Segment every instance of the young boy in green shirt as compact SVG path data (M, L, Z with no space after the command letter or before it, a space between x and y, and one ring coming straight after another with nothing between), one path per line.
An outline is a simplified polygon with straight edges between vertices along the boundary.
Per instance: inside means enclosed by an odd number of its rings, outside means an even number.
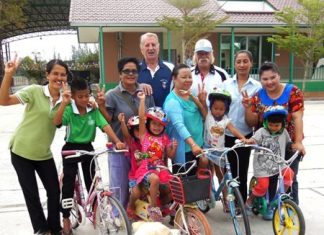
M63 99L58 111L53 120L53 123L58 126L62 125L66 126L65 144L61 150L80 150L93 151L92 141L94 141L97 127L104 131L115 144L117 149L125 148L125 144L121 142L98 109L89 108L90 91L87 82L83 79L74 79L71 84L71 90L70 92L66 84L63 85ZM63 159L63 173L62 200L68 198L73 198L75 179L78 168L78 162L81 161L84 178L87 190L89 191L91 186L92 180L90 174L90 163L92 159L92 156L85 155L79 158L69 159ZM71 227L71 223L69 219L70 215L70 209L62 209L63 215L63 234L67 235L72 233ZM94 176L94 164L91 171Z

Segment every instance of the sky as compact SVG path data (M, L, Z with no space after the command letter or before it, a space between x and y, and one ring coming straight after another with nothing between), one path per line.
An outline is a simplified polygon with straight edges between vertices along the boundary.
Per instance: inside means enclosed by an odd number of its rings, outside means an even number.
M72 51L72 45L78 47L78 41L76 33L71 35L54 35L31 38L15 41L10 43L11 59L16 52L20 58L27 56L29 56L34 59L36 54L38 59L47 60L53 59L55 52L57 57L59 53L62 60L67 60L71 59ZM94 48L94 44L88 44L88 48ZM83 46L86 44L80 44Z

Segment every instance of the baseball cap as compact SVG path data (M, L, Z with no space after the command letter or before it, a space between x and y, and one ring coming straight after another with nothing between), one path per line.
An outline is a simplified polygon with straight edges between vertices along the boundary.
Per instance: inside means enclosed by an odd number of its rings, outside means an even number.
M210 41L206 39L201 39L197 41L195 45L195 53L199 51L212 52L213 50L212 45Z

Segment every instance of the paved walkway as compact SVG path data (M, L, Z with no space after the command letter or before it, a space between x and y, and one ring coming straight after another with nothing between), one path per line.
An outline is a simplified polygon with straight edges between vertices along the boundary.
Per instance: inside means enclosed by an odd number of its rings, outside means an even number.
M324 225L323 221L324 217L324 180L324 160L323 156L324 148L324 126L321 121L324 116L324 101L308 101L306 105L304 120L305 139L304 143L306 147L307 154L300 166L299 180L300 184L300 206L304 214L306 221L306 234L319 235L323 234L324 229ZM1 181L0 186L0 234L7 235L7 234L24 235L32 234L32 229L17 178L10 161L9 152L7 148L9 140L15 129L22 117L24 107L21 105L6 107L0 106L0 177ZM213 234L217 235L232 234L230 221L222 211L220 207L220 203L217 203L217 208L209 212L207 216L213 229ZM258 235L267 235L272 234L272 226L271 222L267 222L256 216L250 218L252 233ZM56 161L59 166L60 158L60 149L63 144L64 133L63 129L58 131L52 146ZM91 234L91 226L88 222L88 225L78 228L74 234L84 235ZM105 138L103 134L98 131L95 146L99 147L105 144ZM41 189L41 196L43 201L45 201L45 191ZM107 167L106 161L101 167ZM39 185L42 188L41 182Z

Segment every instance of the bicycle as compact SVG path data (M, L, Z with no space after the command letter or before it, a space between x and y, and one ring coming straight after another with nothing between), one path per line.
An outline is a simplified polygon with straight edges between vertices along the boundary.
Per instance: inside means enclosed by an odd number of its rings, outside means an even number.
M217 159L211 153L215 153L219 155L221 160L225 162L225 173L222 180L219 184L218 188L216 190L216 183L213 182L211 191L216 201L221 200L224 205L228 205L229 213L231 219L233 224L234 230L236 235L250 235L251 231L248 216L245 209L245 204L239 190L239 182L234 178L232 176L230 165L228 160L227 153L231 151L235 151L236 148L243 147L243 143L238 143L233 146L229 148L208 148L204 149L202 154L206 156L211 162L219 164ZM197 202L197 206L202 212L207 213L214 206L209 203L209 200L201 200ZM224 190L224 188L227 192L226 198L222 198L221 194Z
M275 154L269 149L264 147L251 145L253 149L265 151L267 155L268 154L272 155L275 163L278 164L279 170L277 189L276 193L272 201L269 200L269 192L263 197L256 198L253 202L252 208L252 212L256 215L260 214L262 215L266 213L270 209L274 211L272 223L274 234L294 234L305 235L305 222L303 214L300 208L295 202L291 200L290 196L285 192L284 187L284 183L282 169L283 171L283 166L288 166L298 157L299 153L297 150L292 157L286 160ZM249 192L251 193L253 188L257 183L257 177L252 177L250 181Z
M173 174L169 183L173 201L168 208L168 212L176 211L173 222L173 226L177 229L179 229L181 234L199 235L211 235L212 233L211 227L206 217L197 207L194 202L203 198L209 197L211 174L209 170L202 170L198 172L197 176L185 176L197 165L197 161L190 161L183 165L179 170L187 164L191 164L187 171ZM147 210L149 198L144 200L137 200L135 204L136 206L136 215L145 221L152 221L149 216ZM168 167L159 165L153 167L156 169L169 169ZM199 193L192 193L192 189L198 192ZM170 214L166 214L163 216L172 215Z
M66 158L77 158L83 155L90 155L94 157L91 164L95 163L95 173L88 195L85 197L84 189L80 172L81 166L80 161L78 164L78 170L75 183L74 197L65 199L62 200L62 208L66 209L71 208L70 217L72 228L75 229L80 225L84 224L87 217L94 227L94 228L98 233L103 235L110 234L132 234L132 228L125 211L123 207L119 201L108 188L104 187L99 166L98 159L99 156L105 153L120 152L124 152L128 150L117 150L109 146L107 149L94 151L74 150L70 150L62 151L62 156Z

